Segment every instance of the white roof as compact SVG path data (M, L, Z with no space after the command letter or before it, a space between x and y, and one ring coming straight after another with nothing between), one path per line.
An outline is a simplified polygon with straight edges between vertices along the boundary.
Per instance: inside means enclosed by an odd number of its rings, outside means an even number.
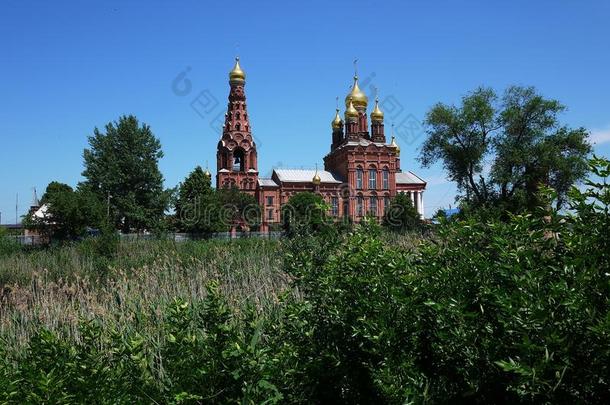
M277 176L280 182L312 182L313 177L315 176L316 170L288 169L275 169L274 172ZM331 183L340 184L343 182L330 172L318 170L317 172L320 177L322 183Z
M344 144L346 145L355 146L353 145L367 146L371 144L374 144L379 147L383 146L387 146L383 143L375 142L362 138L361 138L357 141L349 141Z
M258 181L259 185L263 187L278 187L278 185L273 179L267 178L259 178Z
M407 172L399 172L395 174L396 182L398 184L426 184L426 182L413 173L409 171Z
M47 216L48 208L49 210L48 204L44 204L38 208L33 214L33 217L41 219L43 219Z

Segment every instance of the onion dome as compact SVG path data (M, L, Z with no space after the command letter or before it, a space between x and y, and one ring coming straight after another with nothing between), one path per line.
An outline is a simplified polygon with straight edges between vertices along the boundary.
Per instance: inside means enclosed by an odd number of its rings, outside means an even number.
M346 97L345 102L347 107L351 98L352 102L355 107L363 107L365 110L368 104L368 99L364 92L361 91L358 85L358 76L354 76L354 83L351 91Z
M384 114L379 108L378 102L378 98L376 98L375 101L375 107L373 111L371 112L370 116L372 121L381 122L382 122L384 118Z
M233 84L237 84L244 83L246 77L245 73L241 68L239 62L239 57L235 57L235 65L229 74L230 83Z
M342 127L343 123L343 122L340 117L339 113L339 109L337 107L335 117L331 124L333 129L338 129Z
M400 148L396 142L394 136L392 136L390 145L389 146L394 148L396 152L397 155L400 155Z
M312 179L312 183L315 185L320 185L321 181L321 178L318 173L317 168L316 171Z
M352 98L350 97L348 101L348 105L346 111L345 110L345 115L346 119L351 118L357 118L358 116L358 112L354 107Z
M210 177L211 179L211 174L209 170L208 171L207 167L204 173L204 174L206 177Z

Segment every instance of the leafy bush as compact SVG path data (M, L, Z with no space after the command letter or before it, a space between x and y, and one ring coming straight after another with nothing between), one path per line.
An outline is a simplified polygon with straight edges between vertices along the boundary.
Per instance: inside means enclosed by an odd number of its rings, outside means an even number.
M598 180L588 182L588 191L573 189L569 194L570 211L562 215L547 204L556 197L547 189L537 198L543 204L536 213L509 216L507 221L454 221L443 223L433 237L412 248L385 243L379 228L365 222L349 233L293 238L283 242L286 250L284 264L294 287L272 306L256 307L247 299L231 307L216 282L209 285L205 299L175 299L160 307L135 306L130 324L82 320L80 337L41 328L22 352L0 348L0 402L225 403L601 403L610 402L610 273L609 250L610 161L594 158L591 169Z
M401 232L417 230L421 229L423 224L420 215L415 207L414 207L410 197L405 194L399 193L392 200L383 218L383 225L391 230Z
M2 227L0 227L0 257L9 255L17 252L21 250L21 247L18 242L13 239L8 237L6 230Z

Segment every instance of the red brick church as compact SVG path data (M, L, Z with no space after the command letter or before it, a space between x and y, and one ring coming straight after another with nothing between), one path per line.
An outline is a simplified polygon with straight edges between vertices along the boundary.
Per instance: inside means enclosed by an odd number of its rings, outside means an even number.
M236 57L235 67L229 72L230 94L222 136L217 147L217 169L216 188L235 186L243 191L254 195L263 209L263 224L260 231L268 231L269 225L280 222L281 206L287 202L291 195L299 192L310 191L321 195L331 208L330 214L337 217L348 216L357 222L365 215L382 216L392 197L398 193L408 193L419 213L423 216L423 193L427 183L410 171L402 171L400 164L400 149L392 135L391 143L387 143L384 127L384 115L376 101L370 116L370 129L367 115L368 97L360 90L356 76L351 90L345 100L346 110L342 121L338 107L331 123L332 131L330 151L324 158L324 170L274 169L270 178L259 177L256 145L253 139L246 103L245 88L246 76Z

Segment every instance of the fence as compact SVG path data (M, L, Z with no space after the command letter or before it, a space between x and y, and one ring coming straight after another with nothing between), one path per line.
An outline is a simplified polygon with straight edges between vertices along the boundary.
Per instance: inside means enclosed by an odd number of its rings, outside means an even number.
M271 239L274 240L280 239L284 233L277 231L271 232L238 232L234 233L226 232L222 233L204 234L171 233L160 236L152 234L139 234L135 233L125 234L119 234L121 240L127 241L150 240L159 239L172 240L176 242L181 242L197 240L214 239L225 240L249 238ZM9 235L7 237L12 239L23 246L39 246L48 243L48 238L41 236Z
M13 239L21 245L26 246L37 246L42 245L46 243L48 239L47 238L35 235L31 235L27 236L23 235L9 235L6 237Z
M121 240L132 241L138 240L163 239L172 240L176 242L181 242L194 240L213 239L227 240L249 238L274 239L280 239L284 233L277 231L271 232L236 232L234 233L228 232L205 234L171 233L160 236L152 234L139 234L135 233L131 234L120 234Z

